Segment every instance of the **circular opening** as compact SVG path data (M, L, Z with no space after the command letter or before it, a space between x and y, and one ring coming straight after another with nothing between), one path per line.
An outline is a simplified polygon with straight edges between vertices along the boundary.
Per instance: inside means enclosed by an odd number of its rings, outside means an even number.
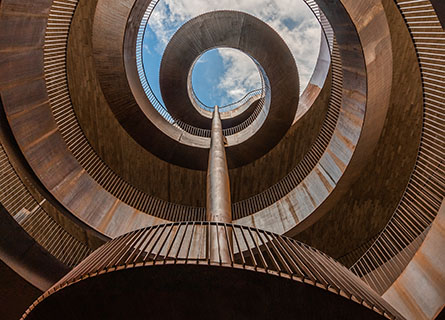
M263 86L260 73L256 64L248 55L236 49L228 48L216 48L208 51L201 55L196 61L191 72L191 98L196 100L197 104L205 109L212 108L217 105L227 111L235 109L248 101L249 97L261 94Z

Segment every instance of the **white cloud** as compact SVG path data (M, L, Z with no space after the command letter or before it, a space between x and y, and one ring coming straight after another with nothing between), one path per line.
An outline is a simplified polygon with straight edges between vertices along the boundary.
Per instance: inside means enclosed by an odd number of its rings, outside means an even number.
M238 100L243 97L246 93L261 87L261 82L259 72L254 62L248 56L237 50L226 48L220 48L218 51L223 61L225 72L221 77L218 89L226 92L227 96L227 101L223 101L223 104L227 104Z
M149 27L153 29L159 41L158 51L161 55L169 40L181 25L194 17L210 11L227 9L245 12L253 15L267 23L279 33L288 46L295 58L299 71L301 90L305 88L311 77L318 55L321 31L320 27L311 11L302 0L176 0L160 0L149 21ZM219 50L227 70L218 87L226 89L229 97L238 97L237 94L242 91L241 96L248 92L253 80L257 75L257 71L248 60L240 59L238 55ZM241 72L248 77L243 81L237 77Z
M148 45L146 44L144 44L143 47L146 52L150 54L151 52L151 51Z

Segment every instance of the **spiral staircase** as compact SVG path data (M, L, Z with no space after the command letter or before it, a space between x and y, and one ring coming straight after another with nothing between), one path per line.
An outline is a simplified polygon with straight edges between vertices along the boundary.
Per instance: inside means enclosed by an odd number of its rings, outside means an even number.
M272 27L250 14L229 10L210 11L188 21L175 32L163 54L159 76L162 102L156 97L145 73L142 57L144 33L159 0L0 0L0 300L2 319L240 318L367 319L444 319L445 298L445 66L445 4L440 0L303 0L321 25L322 33L318 61L308 86L301 93L298 66L284 40ZM191 69L202 54L215 47L235 48L251 56L261 77L261 87L228 106L208 106L201 102L191 86Z

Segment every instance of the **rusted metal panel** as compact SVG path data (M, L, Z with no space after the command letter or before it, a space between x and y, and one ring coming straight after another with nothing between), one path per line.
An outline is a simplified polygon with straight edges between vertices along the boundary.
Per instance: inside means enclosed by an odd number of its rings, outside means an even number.
M383 298L386 300L408 319L418 320L422 319L429 320L433 319L441 312L445 305L445 201L443 201L441 208L428 233L426 238L414 257L400 276L392 286L384 293Z

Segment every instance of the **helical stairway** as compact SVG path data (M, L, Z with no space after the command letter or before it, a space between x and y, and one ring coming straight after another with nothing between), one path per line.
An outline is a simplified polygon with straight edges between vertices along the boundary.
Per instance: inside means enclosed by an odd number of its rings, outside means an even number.
M280 33L256 16L229 8L198 14L176 30L163 52L159 73L160 100L154 92L143 65L144 35L160 0L0 0L0 300L2 319L122 319L141 318L290 319L443 319L445 300L445 6L442 0L302 0L312 12L322 29L318 59L308 86L300 91L299 67ZM236 49L248 55L256 66L262 85L226 106L206 106L194 91L190 75L197 61L207 50L224 47Z

